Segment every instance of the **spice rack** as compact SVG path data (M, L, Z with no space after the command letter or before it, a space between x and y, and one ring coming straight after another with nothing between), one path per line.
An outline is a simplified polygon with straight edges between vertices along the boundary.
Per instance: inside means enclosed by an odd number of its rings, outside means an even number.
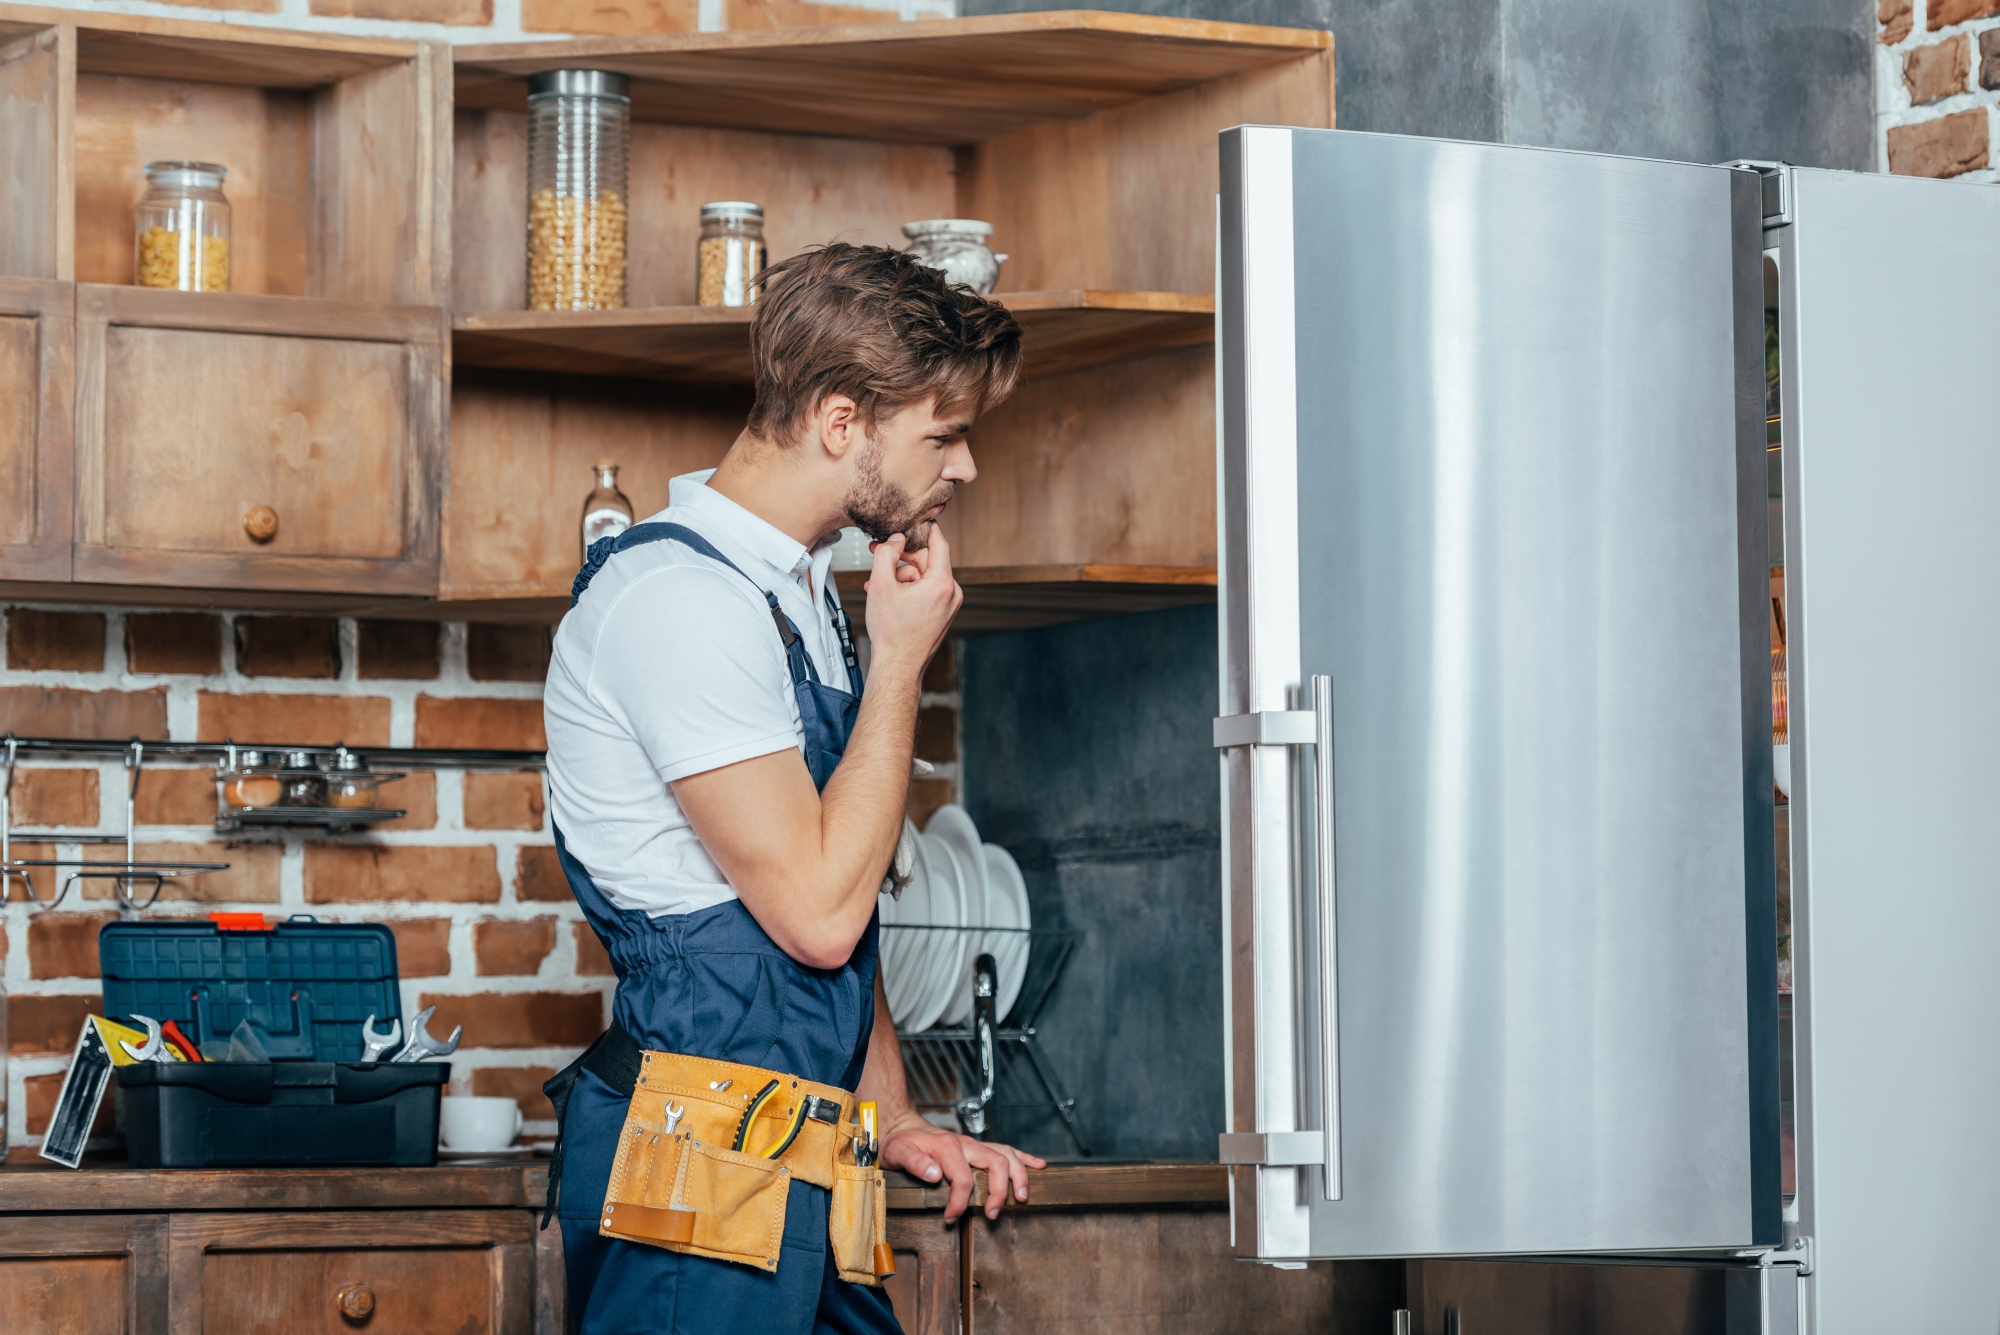
M0 736L0 903L4 903L17 882L37 911L57 907L80 880L110 880L122 912L139 912L153 906L166 880L229 869L229 863L152 861L136 858L136 797L146 759L200 760L232 768L244 751L280 753L324 749L292 744L256 745L80 739L20 738L10 732ZM10 818L14 774L23 759L115 760L122 760L128 774L122 834L14 829ZM344 747L333 750L369 763L371 777L381 780L404 777L403 773L373 768L377 763L402 767L518 770L544 767L544 751ZM217 833L236 833L248 828L315 827L341 832L400 817L403 810L272 806L220 808L214 822ZM118 863L75 859L18 859L11 856L14 842L92 846L124 844L125 858ZM35 890L29 873L44 868L68 871L58 892L45 902ZM260 774L327 777L327 772L261 767ZM138 889L148 886L152 893L141 901Z

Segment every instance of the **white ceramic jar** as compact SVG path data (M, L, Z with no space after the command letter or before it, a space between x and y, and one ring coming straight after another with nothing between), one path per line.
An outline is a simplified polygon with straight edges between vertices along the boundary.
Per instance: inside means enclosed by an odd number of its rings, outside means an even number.
M992 225L983 221L964 219L937 219L907 223L900 229L911 242L909 252L926 265L943 271L952 282L968 286L980 294L989 294L997 281L1000 267L1009 256L994 253L986 242L993 230Z

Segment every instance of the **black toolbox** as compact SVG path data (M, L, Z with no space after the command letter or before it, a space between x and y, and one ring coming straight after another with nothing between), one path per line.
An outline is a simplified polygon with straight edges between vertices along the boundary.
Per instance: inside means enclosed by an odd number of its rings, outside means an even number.
M105 1015L138 1028L133 1016L172 1021L195 1043L226 1042L240 1021L251 1018L266 1031L271 1062L151 1062L117 1067L129 1160L135 1168L277 1165L428 1166L436 1162L439 1099L450 1070L448 1062L362 1063L362 1023L372 1013L379 1031L401 1016L394 936L385 925L293 919L268 927L204 922L111 922L99 931Z

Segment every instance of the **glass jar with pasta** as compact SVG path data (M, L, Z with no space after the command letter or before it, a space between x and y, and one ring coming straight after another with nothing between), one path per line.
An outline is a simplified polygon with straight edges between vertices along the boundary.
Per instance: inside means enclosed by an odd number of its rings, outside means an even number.
M630 113L629 82L623 75L593 70L556 70L531 75L528 120L528 168L527 305L530 310L616 310L625 306L627 207L627 140Z
M221 187L228 169L219 164L179 160L146 163L147 189L137 208L135 236L135 280L138 285L187 291L228 291L230 286L230 207Z
M757 280L767 261L764 237L764 211L760 205L741 201L724 201L704 204L700 210L700 237L698 255L698 303L703 306L741 307L755 304L758 294Z

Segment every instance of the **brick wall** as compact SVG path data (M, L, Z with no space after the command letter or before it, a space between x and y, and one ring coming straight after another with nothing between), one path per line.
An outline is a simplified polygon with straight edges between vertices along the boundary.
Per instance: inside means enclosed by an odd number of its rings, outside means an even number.
M1880 165L1893 173L2000 182L1994 154L2000 127L2000 0L1878 0L1877 124Z
M88 6L51 0L58 7L339 33L344 35L422 38L458 43L523 41L575 36L726 31L953 17L957 0L849 0L828 4L817 0L93 0Z
M288 836L222 843L210 826L216 796L209 768L146 767L137 796L141 856L229 862L231 870L169 883L149 917L198 916L223 909L387 922L397 935L405 1014L436 1002L435 1034L465 1023L464 1045L454 1059L455 1089L519 1095L530 1118L550 1116L535 1086L603 1027L611 973L555 865L540 773L423 772L384 788L384 801L410 813L367 836ZM369 621L323 617L11 606L1 610L5 667L0 669L0 729L26 736L240 740L540 749L540 699L549 628ZM14 1157L31 1154L44 1129L83 1013L98 1008L96 929L114 916L107 884L81 883L57 910L36 911L15 886L1 915L9 1021L7 1142ZM14 789L14 825L70 832L122 830L123 766L54 761L21 768ZM58 840L25 856L114 856ZM46 900L56 886L44 871L36 887Z
M517 1097L534 1136L554 1132L540 1084L601 1030L607 1016L612 969L572 898L555 858L540 773L420 772L384 788L384 802L410 813L363 836L288 835L225 842L211 830L216 795L209 767L146 766L136 800L141 857L231 863L230 870L168 883L149 919L233 910L389 924L397 937L405 1016L436 1003L435 1035L465 1025L452 1090ZM11 605L0 609L0 731L34 736L541 749L541 698L550 627L360 620L330 617ZM6 1138L10 1158L30 1158L46 1126L83 1014L99 1009L96 930L114 916L108 885L81 883L57 909L36 910L14 886L0 915L0 952L9 1013ZM122 831L125 773L121 765L51 761L20 767L13 792L13 825L70 834ZM911 812L921 823L938 804L959 798L959 719L955 654L943 653L926 676L917 750L939 770L912 790ZM17 857L112 857L58 838L53 845L15 845ZM57 886L43 870L35 886L46 901Z

